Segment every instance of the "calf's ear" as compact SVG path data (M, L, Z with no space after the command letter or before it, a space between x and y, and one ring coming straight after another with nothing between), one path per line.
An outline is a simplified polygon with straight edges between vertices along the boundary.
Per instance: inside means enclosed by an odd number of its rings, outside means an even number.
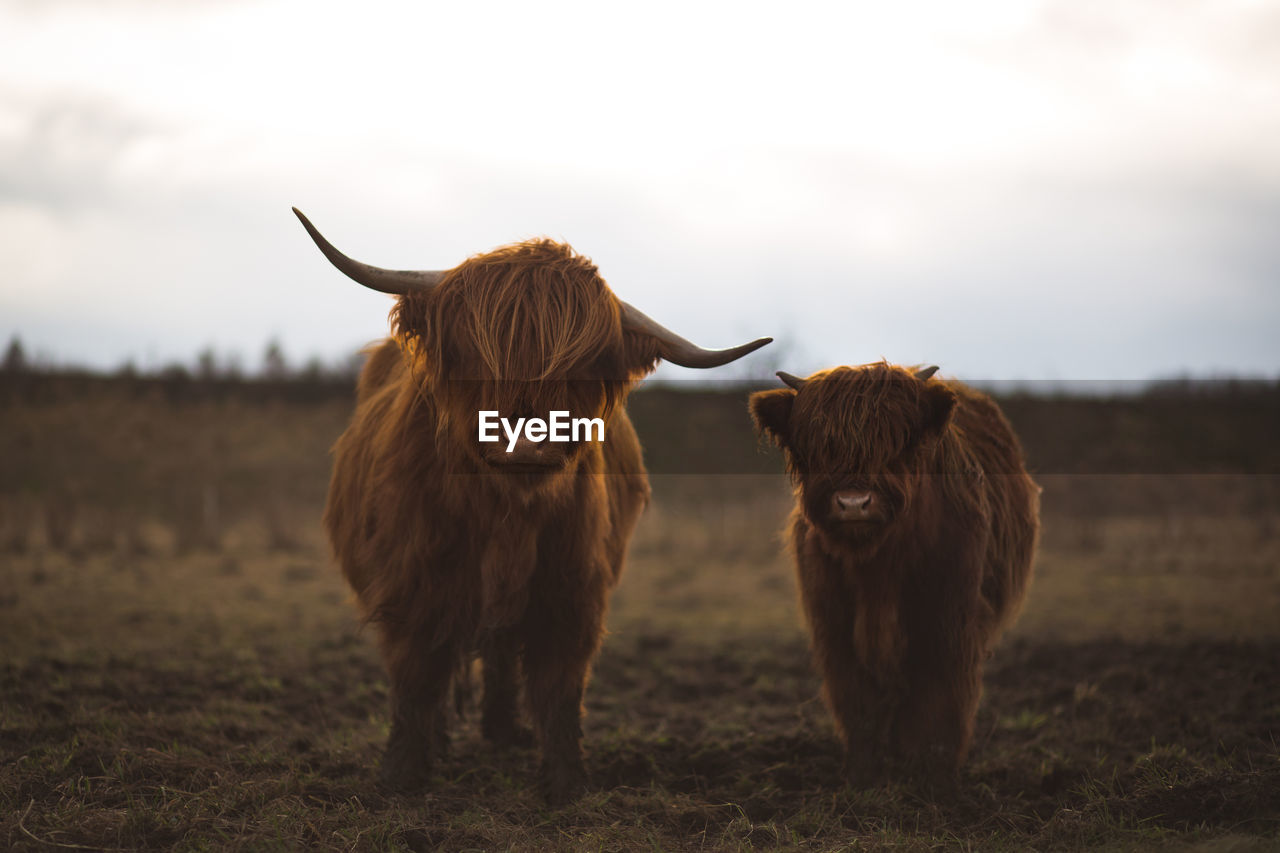
M789 440L791 410L797 392L789 388L754 392L749 399L749 407L757 432L768 436L780 447L787 447Z
M958 401L956 394L944 384L937 382L927 384L921 402L921 430L924 438L933 438L941 434L950 423L954 409Z

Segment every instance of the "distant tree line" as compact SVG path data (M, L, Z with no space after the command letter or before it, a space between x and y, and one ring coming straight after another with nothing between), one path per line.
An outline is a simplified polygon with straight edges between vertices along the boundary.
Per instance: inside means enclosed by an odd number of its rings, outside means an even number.
M355 380L364 361L363 353L356 352L335 361L326 361L314 356L301 363L294 362L287 356L281 343L275 339L268 341L255 368L247 370L241 357L234 353L221 355L211 346L198 351L190 364L175 359L147 369L140 368L132 358L115 369L98 369L59 365L49 358L29 355L19 336L14 334L6 348L0 371L7 376L26 374L81 374L127 378L184 378L195 381L312 381Z
M236 388L251 389L250 396L325 397L351 392L364 361L364 353L357 351L335 361L326 361L314 356L299 364L289 358L279 340L268 340L256 365L248 370L238 353L220 355L212 346L201 349L190 363L175 360L141 370L133 360L108 370L61 365L46 356L31 357L16 334L9 341L0 364L0 387L25 394L45 381L60 377L62 386L92 379L163 387L169 396L206 396L209 388L222 395ZM1118 398L1261 398L1271 405L1280 394L1280 379L1221 375L1199 377L1183 375L1148 381L1037 382L997 383L988 390L1001 400L1058 398L1083 400ZM773 368L786 359L789 350L780 346L775 358L741 368L717 371L717 376L676 382L650 381L650 389L667 387L686 392L715 391L738 393L747 388L773 387Z
M230 398L314 402L351 396L364 356L357 352L335 362L325 362L316 357L296 366L286 355L280 343L274 339L265 346L260 362L251 370L246 370L241 359L235 354L220 356L212 347L201 350L190 364L175 360L142 370L132 359L113 369L97 369L61 364L44 355L32 357L16 334L4 349L3 359L0 363L0 401L60 401L102 391L133 396L157 397L173 402Z

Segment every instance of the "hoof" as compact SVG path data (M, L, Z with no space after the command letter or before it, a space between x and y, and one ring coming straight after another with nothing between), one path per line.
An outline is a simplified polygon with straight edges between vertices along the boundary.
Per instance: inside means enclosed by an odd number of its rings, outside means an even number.
M566 805L579 799L587 790L587 777L584 769L580 767L572 768L562 768L553 771L544 767L541 776L541 789L546 803L552 808Z
M847 785L852 788L860 790L875 787L883 781L884 775L883 768L880 762L870 761L865 759L855 760L846 757L842 769L842 774Z
M901 759L895 767L895 776L899 778L915 793L925 799L936 801L945 801L955 796L959 788L959 764L953 751L933 747Z
M401 752L394 753L388 752L383 758L377 774L379 786L388 792L397 793L414 793L428 788L431 778L430 763Z
M923 799L935 802L948 802L954 800L959 792L959 783L958 774L950 770L926 769L907 773L905 779L911 791Z

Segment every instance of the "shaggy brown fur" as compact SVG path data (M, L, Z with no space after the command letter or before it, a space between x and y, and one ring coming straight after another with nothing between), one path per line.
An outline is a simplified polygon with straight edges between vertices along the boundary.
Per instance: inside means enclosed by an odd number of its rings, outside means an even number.
M824 680L824 695L846 747L846 770L850 781L861 786L881 779L898 765L906 774L933 782L951 781L966 756L981 690L982 667L1001 631L1014 620L1027 591L1037 537L1039 488L1025 471L1020 444L992 399L959 383L917 378L912 371L882 363L853 368L839 367L813 375L798 392L790 388L753 393L749 404L757 428L782 446L798 495L788 531L817 666Z
M337 556L368 620L376 625L391 684L392 730L379 775L395 788L415 787L429 779L432 757L447 745L445 699L452 679L477 651L483 659L482 733L499 743L520 744L533 738L518 722L520 684L542 757L542 781L549 799L563 802L584 786L580 723L583 692L602 634L608 593L622 573L627 541L650 494L640 445L622 404L631 384L654 367L658 350L651 338L621 330L618 303L591 263L564 245L540 239L469 259L449 273L431 293L400 297L392 313L395 336L372 349L359 382L356 412L338 444L324 521ZM479 444L476 417L479 409L498 410L502 416L546 416L555 409L606 420L605 441L540 445L540 464L520 467L503 458L505 443Z

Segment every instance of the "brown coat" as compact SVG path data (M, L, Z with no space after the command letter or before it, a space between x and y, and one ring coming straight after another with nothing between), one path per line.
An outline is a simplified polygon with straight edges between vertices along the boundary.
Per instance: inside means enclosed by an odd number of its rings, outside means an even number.
M433 292L402 295L393 311L395 336L372 349L359 381L357 406L350 425L334 447L334 467L324 519L333 549L367 619L376 626L392 692L392 731L380 774L393 787L415 787L429 778L432 759L447 743L445 700L452 678L478 651L484 662L483 734L496 741L521 744L531 737L518 723L520 684L543 758L542 784L553 801L573 796L585 782L581 753L581 703L591 662L603 634L607 595L622 573L627 541L650 494L640 444L624 410L626 391L657 362L657 347L650 338L620 328L618 304L591 263L563 245L542 239L472 258L448 273ZM516 455L505 454L505 441L483 445L476 440L479 409L546 418L553 408L605 419L604 441L522 446Z
M921 377L903 368L881 363L854 368L840 367L814 374L799 387L753 393L749 405L758 429L782 446L798 499L788 530L816 663L824 681L824 695L846 747L846 768L852 783L870 784L899 767L909 774L940 781L952 776L966 757L981 689L982 666L1002 631L1015 619L1028 588L1038 531L1038 488L1025 470L1020 444L992 399L959 383Z

